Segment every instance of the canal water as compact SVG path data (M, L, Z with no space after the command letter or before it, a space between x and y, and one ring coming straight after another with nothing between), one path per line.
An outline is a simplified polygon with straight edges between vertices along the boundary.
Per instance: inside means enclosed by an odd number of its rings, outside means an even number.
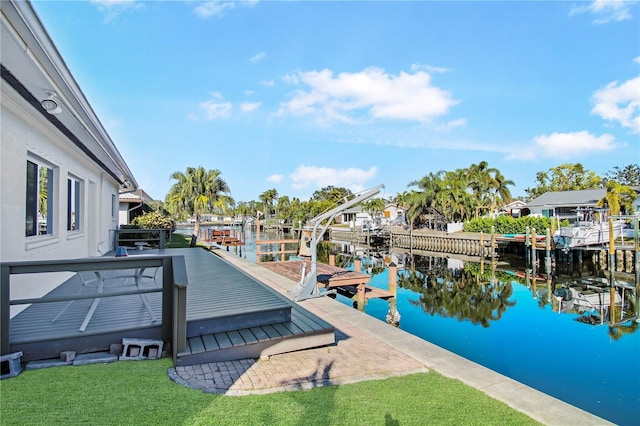
M396 249L374 252L365 247L336 242L335 248L345 256L338 256L346 269L353 269L353 254L362 257L362 272L372 273L371 285L388 290L389 276L388 262L392 261L398 266L396 307L401 329L538 390L620 425L640 425L640 323L632 320L610 327L597 310L568 309L558 297L559 283L553 282L551 286L541 279L534 282L521 277L523 270L518 270L521 258L511 262L503 259L495 266L463 261L444 254L418 254ZM370 299L364 307L364 313L387 322L392 305L386 300ZM248 231L245 235L245 245L238 255L255 262L255 238ZM337 300L355 308L354 300L338 295Z

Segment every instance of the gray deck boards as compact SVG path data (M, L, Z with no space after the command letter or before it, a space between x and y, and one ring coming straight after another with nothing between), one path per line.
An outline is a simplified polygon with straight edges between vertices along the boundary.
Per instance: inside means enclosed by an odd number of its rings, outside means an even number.
M188 330L187 353L199 355L193 361L204 360L210 351L233 350L229 355L217 355L219 359L230 359L234 356L258 356L265 348L278 345L280 340L303 337L307 334L326 334L325 342L333 337L333 327L305 311L296 304L268 288L226 261L205 250L195 248L188 249L144 250L145 255L157 253L184 256L188 276L187 299L187 324L196 324ZM104 336L122 335L126 337L142 332L151 335L159 333L162 314L162 293L145 294L151 309L151 314L147 310L140 295L131 295L101 298L95 311L83 333L79 329L94 299L76 300L67 307L68 302L33 304L13 318L10 325L12 350L27 347L33 352L39 343L44 348L48 343L56 350L63 348L65 341L86 345L88 351L99 349L95 345L104 345ZM80 278L76 275L52 291L49 295L97 295L95 282L83 287ZM136 288L133 278L125 280L113 278L118 275L132 275L134 270L126 271L109 271L104 273L108 278L105 282L104 294ZM160 288L162 271L148 268L139 288ZM209 333L207 324L223 324L226 328ZM26 358L39 359L36 354L30 353ZM82 353L82 348L68 348ZM65 309L55 322L51 321ZM157 318L153 322L150 314ZM245 345L255 349L244 349Z

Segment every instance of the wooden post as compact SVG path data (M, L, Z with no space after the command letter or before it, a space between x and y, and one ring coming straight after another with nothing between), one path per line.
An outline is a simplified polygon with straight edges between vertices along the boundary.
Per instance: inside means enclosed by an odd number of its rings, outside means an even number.
M484 235L482 231L480 232L479 241L479 246L480 266L480 273L483 274L484 272Z
M536 233L536 229L532 227L531 232L531 255L532 275L535 286L535 282L537 275L536 268L537 270L537 261L536 240L537 242Z
M393 262L389 265L388 270L388 289L391 294L395 297L397 292L397 267Z
M583 265L584 263L584 251L582 250L578 250L578 272L577 276L580 277L582 276Z
M546 229L545 244L545 266L547 275L547 279L550 279L551 275L551 269L552 265L551 258L551 233L549 229L549 228Z
M257 213L256 216L256 263L261 263L261 255L260 234L260 213Z
M525 236L525 267L529 269L531 261L530 254L530 231L529 227L526 227Z
M357 285L357 304L358 310L363 311L365 306L366 300L366 290L365 283L363 282Z
M361 271L361 259L358 257L357 256L354 260L354 272L360 273Z
M615 320L615 291L616 293L615 284L615 232L613 224L613 218L609 218L609 261L610 283L610 312L609 319L611 324L613 324Z
M331 254L329 256L329 265L331 266L335 266L335 255Z
M640 220L636 217L634 220L634 263L635 285L635 294L636 298L635 303L636 313L635 311L636 318L640 318L640 243L639 226Z
M490 242L491 250L491 259L492 263L494 262L495 252L495 234L494 236L495 229L493 225L491 228L491 244Z

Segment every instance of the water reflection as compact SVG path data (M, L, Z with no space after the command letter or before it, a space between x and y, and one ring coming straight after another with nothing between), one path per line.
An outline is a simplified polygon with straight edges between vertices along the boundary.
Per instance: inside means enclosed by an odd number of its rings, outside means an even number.
M466 320L484 327L489 327L491 321L499 320L508 308L516 305L515 301L508 300L513 295L512 283L501 281L494 277L483 277L478 274L473 265L469 263L464 269L456 270L441 268L433 269L425 273L412 269L405 270L400 272L398 282L399 286L419 294L418 300L410 300L410 303L420 306L422 310L432 316L437 315L447 318L455 318L459 320Z

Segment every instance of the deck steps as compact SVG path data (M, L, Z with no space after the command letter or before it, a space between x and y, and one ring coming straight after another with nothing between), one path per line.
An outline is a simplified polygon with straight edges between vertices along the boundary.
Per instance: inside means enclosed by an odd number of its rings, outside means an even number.
M335 343L334 327L314 316L295 304L291 309L291 321L226 331L192 336L188 338L187 347L184 352L178 354L177 365L191 365L212 362L217 362L243 358L257 358L264 355L269 355L303 349L316 346L322 346Z

